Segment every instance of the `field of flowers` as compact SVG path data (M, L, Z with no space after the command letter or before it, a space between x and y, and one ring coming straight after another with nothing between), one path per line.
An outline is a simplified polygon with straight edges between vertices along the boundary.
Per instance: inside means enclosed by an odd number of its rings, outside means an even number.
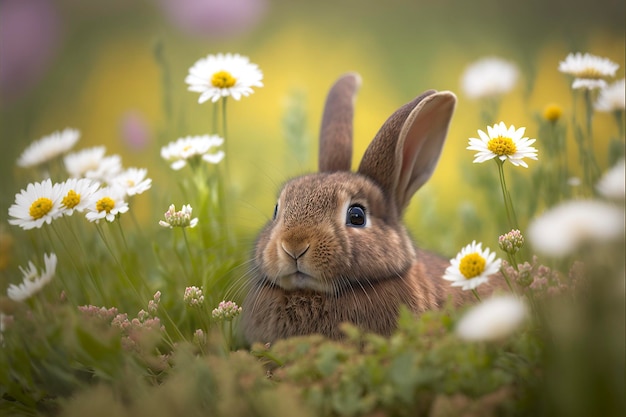
M384 29L370 27L382 10L372 4L356 12L349 4L337 8L337 22L328 19L332 6L292 8L284 2L242 0L226 6L221 2L161 1L158 6L113 4L112 8L81 9L70 1L54 3L32 0L0 3L0 38L25 40L2 50L0 130L5 151L0 160L0 414L10 416L205 416L618 416L626 412L625 143L624 24L590 14L590 29L570 40L548 29L549 17L539 18L537 30L552 37L518 42L518 53L508 52L522 29L513 25L505 41L465 48L431 21L412 35L438 34L440 48L402 40L402 45L385 48L415 23L402 15L431 12L440 21L451 5L393 3ZM418 316L403 307L399 312L397 330L389 337L368 333L346 322L341 342L316 335L293 337L270 344L248 344L241 332L242 304L250 285L256 234L271 217L280 184L293 176L314 171L317 132L325 94L335 79L350 69L364 78L355 107L355 165L379 126L392 111L428 88L454 91L459 100L442 156L434 175L405 211L405 222L418 245L448 256L451 264L439 280L473 294L476 303L458 308L450 304ZM360 20L338 41L316 25L340 26L353 14ZM506 290L488 296L485 283L502 279ZM472 28L452 2L459 28ZM62 50L63 24L72 37ZM20 30L39 22L27 37ZM56 63L43 50L57 51ZM31 56L14 51L39 50Z

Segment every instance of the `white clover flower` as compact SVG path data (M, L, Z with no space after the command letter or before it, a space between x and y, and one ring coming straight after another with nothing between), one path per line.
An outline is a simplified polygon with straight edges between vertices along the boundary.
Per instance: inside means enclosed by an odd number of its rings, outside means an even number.
M223 301L219 303L218 307L212 310L212 317L217 320L224 320L228 321L232 320L236 317L242 312L242 308L235 303L231 301Z
M98 169L107 149L103 146L94 147L88 148L65 155L64 160L65 169L72 178L78 178L85 177L86 172L94 172Z
M222 97L232 96L237 101L243 96L247 96L253 93L252 87L263 87L263 74L256 64L251 63L248 57L230 53L224 54L219 53L215 55L210 55L197 61L190 69L185 81L189 86L187 90L201 93L198 102L203 103L209 100L216 102Z
M198 218L191 219L192 213L192 207L188 204L182 206L182 210L177 212L173 203L169 208L167 212L164 213L165 221L161 220L159 221L159 225L163 227L167 227L171 228L176 227L187 227L194 228L198 223Z
M524 243L524 237L518 229L514 229L509 232L503 235L499 236L498 242L500 249L507 253L512 254L516 253L523 247Z
M127 212L129 208L127 203L124 198L125 196L125 190L114 187L105 187L97 191L94 196L91 204L87 208L86 218L91 222L95 222L98 223L100 219L105 219L110 222L114 221L118 215Z
M450 260L450 265L446 270L443 277L444 280L452 281L452 286L460 286L464 290L471 290L488 281L490 275L495 274L500 268L501 264L501 260L496 258L495 252L490 252L489 248L482 249L482 243L473 242L462 249L455 258Z
M35 265L31 262L29 262L28 268L19 267L23 275L23 282L18 285L12 284L8 286L7 293L8 297L16 301L23 301L41 290L45 285L49 283L54 276L57 263L57 256L53 253L49 254L44 254L45 269L39 274Z
M11 225L17 225L26 230L36 228L40 228L44 223L50 224L52 220L58 217L62 214L61 209L61 202L62 198L60 184L53 184L49 178L41 182L32 183L28 184L26 190L22 189L20 193L16 195L14 204L9 208L8 213L12 218L8 220Z
M526 158L537 160L537 150L531 146L536 140L523 137L525 130L525 126L517 129L512 124L508 129L503 121L498 124L486 127L488 133L478 130L480 138L469 138L469 146L465 149L479 151L475 156L474 163L481 163L497 157L502 161L509 160L513 165L527 168L528 166L523 159Z
M625 101L626 103L626 79L622 78L622 79L611 84L600 90L597 100L594 104L595 110L601 112L607 112L624 111L626 106Z
M495 57L487 57L470 64L465 70L461 79L461 86L466 95L471 99L477 99L502 95L512 90L517 82L519 71L516 65L503 59Z
M604 78L609 77L613 77L620 65L606 58L596 56L588 53L583 54L579 53L570 53L565 60L560 62L558 69L561 73L569 74L575 77L572 87L574 89L590 89L603 88L607 85Z
M624 236L624 210L613 205L598 201L587 200L565 201L531 221L526 234L534 249L545 255L557 257L561 257L572 253L582 244L588 242L609 242Z
M597 191L603 196L610 199L619 200L625 200L626 176L626 160L623 158L615 164L615 166L608 170L597 183L596 186Z
M93 199L100 186L99 182L84 178L71 178L60 184L61 206L61 210L64 215L72 215L74 211L83 212L89 205L93 203Z
M129 168L116 175L110 182L110 186L118 187L125 190L127 196L131 196L140 194L151 188L152 182L151 178L146 178L147 173L147 169L133 168Z
M203 135L201 136L187 136L169 144L161 149L161 157L171 163L171 168L175 170L180 170L187 164L189 160L201 159L212 164L218 164L224 157L224 152L220 150L214 153L209 153L211 148L223 145L224 139L216 135Z
M74 146L80 137L80 132L75 129L67 128L62 131L57 131L30 144L23 152L18 159L17 164L22 167L28 167L35 166L48 161L66 152Z
M462 339L470 341L492 341L502 339L513 333L524 321L528 314L528 309L524 302L519 298L512 296L501 296L491 298L473 307L461 318L456 327L456 334Z
M204 300L204 296L201 288L194 286L189 286L191 287L186 287L183 298L184 302L190 307L199 307L203 304Z

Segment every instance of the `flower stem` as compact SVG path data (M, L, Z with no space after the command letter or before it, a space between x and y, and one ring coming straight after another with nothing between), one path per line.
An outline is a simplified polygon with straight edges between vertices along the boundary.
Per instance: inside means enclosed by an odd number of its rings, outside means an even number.
M511 198L506 185L506 181L504 173L504 162L497 157L495 160L498 166L499 176L505 207L506 213L510 228L519 230L518 222L513 206Z
M190 245L187 236L186 232L185 227L181 228L188 254L189 254L190 260L192 266L194 277L198 277L198 273L193 254L192 253Z
M472 289L472 292L478 301L480 302L482 301L476 289Z

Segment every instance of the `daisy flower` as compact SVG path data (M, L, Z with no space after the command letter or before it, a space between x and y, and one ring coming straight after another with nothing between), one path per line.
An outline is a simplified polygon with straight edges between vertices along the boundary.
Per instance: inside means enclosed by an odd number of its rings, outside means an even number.
M93 198L92 203L87 208L86 218L90 221L98 223L101 219L105 218L107 221L112 222L116 219L117 215L127 212L129 208L127 203L124 199L125 191L116 187L105 187L97 191Z
M198 222L198 218L191 219L192 211L192 207L188 204L182 206L182 210L177 212L173 203L169 208L167 212L164 213L165 221L159 221L159 225L163 227L167 227L171 228L176 227L188 227L192 228L196 226Z
M23 280L21 284L17 285L13 284L9 285L7 292L8 297L15 301L23 301L41 290L45 285L49 283L54 276L57 263L57 256L52 252L51 254L44 254L45 269L40 274L35 266L32 262L29 262L28 268L23 268L20 266L19 268L23 275Z
M624 210L613 205L599 201L585 200L578 200L565 202L552 208L530 223L526 234L534 249L545 255L556 257L562 257L572 253L584 243L595 243L608 242L624 237Z
M477 99L502 95L512 90L517 82L519 72L516 65L508 61L495 57L487 57L470 64L465 70L461 79L461 86L467 96L472 99Z
M35 166L48 161L59 155L64 153L73 147L80 137L80 132L75 129L67 128L62 131L57 131L34 142L24 150L18 159L17 165L23 167L28 167Z
M518 298L513 296L501 296L491 298L475 306L471 309L461 318L456 327L456 333L460 338L470 341L490 341L502 339L508 336L522 324L528 315L528 310L524 302Z
M143 193L145 191L151 188L152 182L151 178L146 178L147 173L147 169L129 168L124 171L113 178L110 185L124 189L126 193L126 195L131 196Z
M83 177L87 178L102 182L110 183L117 175L121 173L122 169L121 157L118 155L109 155L111 156L106 156L101 159L96 167L85 172Z
M590 89L602 88L607 85L604 78L609 77L613 77L620 65L606 58L596 56L588 53L583 54L579 53L570 53L565 60L560 62L558 69L561 73L569 74L575 77L572 86L573 89Z
M626 163L624 158L617 162L615 166L606 172L598 182L596 186L597 191L604 197L616 200L625 200L626 176Z
M52 220L58 217L62 214L61 209L61 192L59 184L53 184L51 180L47 179L42 182L28 184L26 190L22 189L20 193L16 195L15 203L9 208L8 215L13 218L8 220L10 224L19 226L26 230L35 228L39 228L45 223L50 224Z
M64 159L64 163L67 173L73 178L79 178L84 177L87 172L97 170L105 154L106 150L104 146L98 146L85 149L65 155Z
M252 87L263 87L263 74L256 64L251 63L247 57L236 54L220 54L210 55L197 61L190 69L185 81L189 86L187 90L201 93L198 102L203 103L209 100L216 102L222 97L232 96L235 100L239 100L242 96L247 96L253 93Z
M462 249L455 258L450 260L450 265L446 270L443 277L444 280L452 281L452 286L460 286L464 290L473 290L483 283L487 282L489 276L496 273L500 268L501 260L496 258L495 252L492 253L488 248L482 249L482 243L473 242Z
M473 162L476 163L481 163L497 157L502 161L509 160L513 165L518 166L529 167L522 159L527 158L537 160L537 150L531 146L536 140L523 137L525 130L525 126L517 129L512 125L507 129L503 121L498 124L487 127L487 133L478 129L479 138L469 138L469 146L465 149L478 151Z
M82 212L91 204L95 194L100 186L100 183L84 178L72 178L60 184L61 206L62 213L66 215L72 215L75 211Z
M187 136L169 144L161 149L161 157L167 161L171 162L171 168L175 170L180 170L187 164L188 160L202 159L209 163L218 164L224 157L224 152L220 150L214 153L209 153L212 147L223 145L224 139L216 135L203 135L201 136Z
M621 79L601 89L598 96L597 100L594 104L595 110L602 112L607 112L624 111L626 106L625 104L626 98L625 99L626 91L626 79Z

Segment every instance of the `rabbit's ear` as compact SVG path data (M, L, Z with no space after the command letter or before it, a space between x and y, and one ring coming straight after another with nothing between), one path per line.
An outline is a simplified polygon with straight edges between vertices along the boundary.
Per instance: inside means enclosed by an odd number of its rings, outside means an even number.
M385 122L364 154L358 172L369 177L379 184L388 198L393 199L396 204L397 213L401 214L409 203L412 196L431 176L437 163L446 137L449 125L456 103L456 95L447 91L442 92L428 91L399 109Z
M347 171L351 170L352 147L354 103L357 90L362 82L359 75L355 73L348 73L339 78L331 88L327 97L322 120L320 132L319 155L319 172Z

